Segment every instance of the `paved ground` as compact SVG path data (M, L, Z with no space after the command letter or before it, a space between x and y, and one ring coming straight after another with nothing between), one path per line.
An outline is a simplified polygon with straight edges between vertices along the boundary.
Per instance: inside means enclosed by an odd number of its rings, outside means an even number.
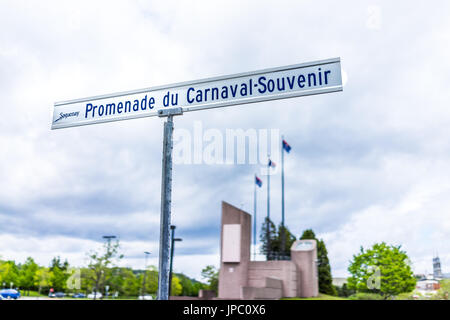
M53 299L45 297L29 297L25 296L18 299L21 300L60 300L58 299ZM6 298L5 300L7 300Z
M78 300L80 299L69 298L71 297L63 298L58 298L40 297L35 297L23 296L18 299L19 300L56 300L54 301L63 300ZM7 299L3 299L6 301L7 301ZM88 299L84 299L82 300L86 300Z

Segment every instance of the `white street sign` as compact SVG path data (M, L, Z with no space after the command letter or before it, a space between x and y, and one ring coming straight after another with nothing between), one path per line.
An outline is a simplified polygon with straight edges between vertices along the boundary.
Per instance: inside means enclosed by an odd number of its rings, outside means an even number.
M52 124L52 129L62 128L114 121L154 116L158 116L158 110L174 108L180 108L184 112L272 100L342 91L342 84L340 58L325 60L224 76L136 90L55 103Z

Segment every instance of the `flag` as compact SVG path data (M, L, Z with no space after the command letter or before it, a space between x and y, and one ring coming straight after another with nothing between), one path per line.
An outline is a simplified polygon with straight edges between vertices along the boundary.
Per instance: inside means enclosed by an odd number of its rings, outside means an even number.
M269 159L269 161L268 166L271 167L275 167L276 165L277 164L273 161Z
M255 177L255 183L259 186L257 187L262 187L263 182L262 181L261 179L256 176Z
M289 153L291 149L291 146L284 140L282 140L282 145L284 150Z

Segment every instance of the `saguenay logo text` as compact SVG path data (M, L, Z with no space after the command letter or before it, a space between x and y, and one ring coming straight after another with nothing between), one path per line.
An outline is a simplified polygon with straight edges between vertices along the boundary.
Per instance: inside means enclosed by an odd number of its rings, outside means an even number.
M58 117L54 122L55 123L62 119L65 119L69 117L78 117L79 113L80 112L72 112L68 113L60 113L59 119Z

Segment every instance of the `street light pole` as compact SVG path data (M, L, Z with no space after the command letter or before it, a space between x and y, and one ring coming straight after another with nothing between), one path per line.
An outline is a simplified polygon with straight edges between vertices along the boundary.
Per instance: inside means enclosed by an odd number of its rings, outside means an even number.
M107 243L107 252L109 252L111 244L111 240L116 238L116 236L114 235L105 235L101 238L106 239ZM95 287L94 298L95 301L97 295L98 289L98 285L100 281L100 279L97 279ZM105 271L101 270L100 278L103 277L104 272Z
M169 278L169 298L170 298L172 283L172 276L173 264L174 246L174 242L177 241L182 241L182 239L180 238L174 238L176 226L175 225L171 225L170 227L171 231L171 250L170 259Z
M141 296L144 297L145 289L146 277L147 265L147 261L148 255L152 254L151 253L146 251L145 253L144 251L145 257L144 274L143 278L143 282L141 292Z
M115 239L117 237L113 235L108 235L110 236L103 236L103 238L107 240L107 246L108 250L110 249L111 241L111 239Z

